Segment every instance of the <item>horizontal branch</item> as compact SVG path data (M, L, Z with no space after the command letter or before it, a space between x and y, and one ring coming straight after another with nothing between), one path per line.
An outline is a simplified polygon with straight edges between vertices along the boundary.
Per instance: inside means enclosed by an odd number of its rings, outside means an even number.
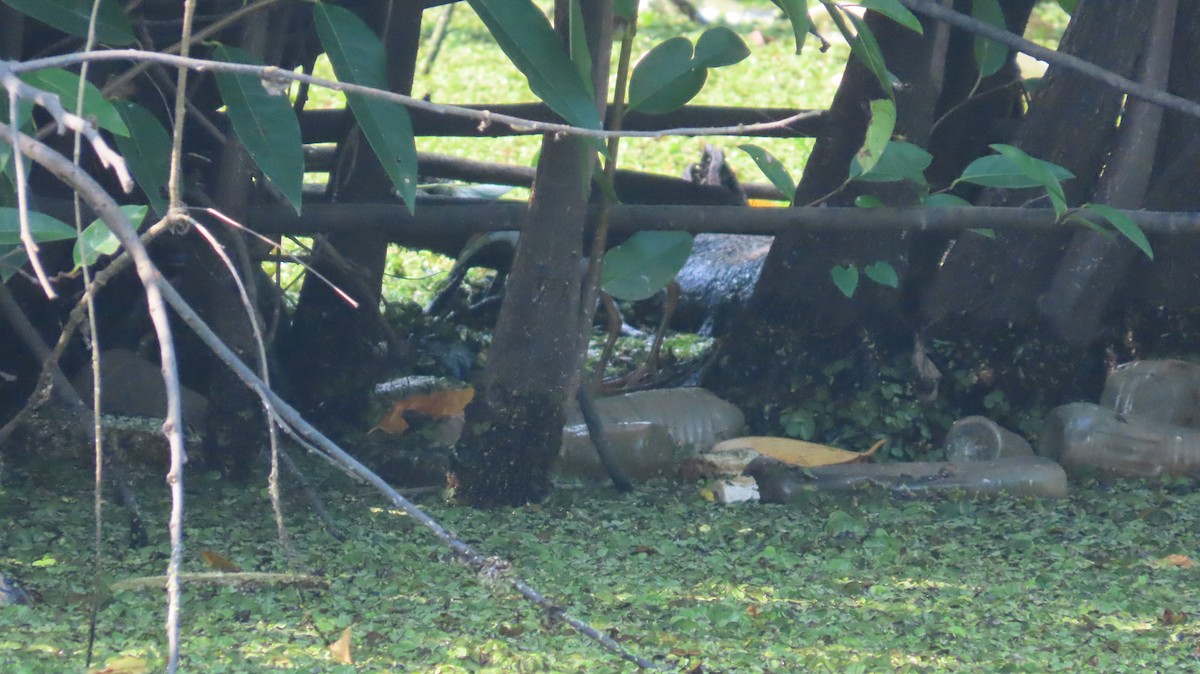
M786 138L815 137L823 133L829 122L828 111L785 108L755 108L690 105L665 114L626 113L622 120L622 129L626 131L661 132L676 128L743 129L739 135ZM494 137L536 134L538 130L500 125L481 126L477 119L443 115L420 109L411 109L410 114L415 136ZM330 143L340 141L349 130L352 120L342 109L305 110L299 116L303 141L307 143ZM562 123L562 119L542 103L518 103L514 104L470 104L458 106L463 109L513 117L541 123ZM749 126L766 123L780 124L772 127L747 130Z
M725 187L692 182L676 177L652 173L619 169L615 178L617 193L624 201L631 201L625 194L653 194L655 203L704 204L725 205L738 203L734 194ZM475 183L506 185L516 187L531 187L537 170L532 167L474 160L434 153L418 153L418 166L422 178L442 178ZM336 157L336 148L305 146L305 171L310 172L332 171ZM747 197L783 201L789 200L773 185L763 183L742 183L741 186Z
M621 235L644 230L665 230L710 233L772 235L799 228L817 231L869 232L930 231L956 232L979 228L1031 230L1035 231L1078 226L1057 224L1054 212L1050 209L982 207L946 208L753 208L737 206L619 205L610 208L610 231ZM527 209L526 202L508 201L458 203L418 204L415 217L400 203L306 204L300 217L287 206L260 206L250 213L248 226L262 233L309 236L320 233L366 231L384 234L394 241L408 245L423 238L464 236L485 231L518 230ZM1149 234L1200 233L1200 212L1122 211ZM600 209L592 206L589 216L594 224ZM1096 223L1105 220L1093 212L1089 218Z
M417 98L370 87L336 81L282 69L275 66L263 66L207 60L136 49L115 49L109 50L59 55L24 61L0 62L16 74L50 68L64 67L87 62L115 61L152 62L176 68L247 75L272 83L287 84L293 81L392 102L406 106L411 110L420 110L439 115L450 115L472 119L484 127L494 124L505 125L519 131L542 133L558 133L602 139L621 137L659 138L670 136L751 135L759 131L778 128L822 116L826 111L807 111L776 121L719 127L674 128L657 131L610 131L578 128L567 124L542 122L453 105L436 104Z

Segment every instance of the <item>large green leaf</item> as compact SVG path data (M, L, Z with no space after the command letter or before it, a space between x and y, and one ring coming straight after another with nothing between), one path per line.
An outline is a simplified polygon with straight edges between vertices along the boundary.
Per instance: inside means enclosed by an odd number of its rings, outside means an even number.
M850 179L868 182L895 182L907 180L917 185L926 185L924 171L932 161L932 156L922 148L906 141L889 141L870 173L863 174L857 158L852 159L849 174Z
M706 30L698 39L695 46L694 63L697 67L708 68L729 66L740 62L750 55L750 51L740 36L729 28L722 26L718 26Z
M638 300L648 298L666 286L676 275L686 262L691 253L693 238L688 232L658 231L640 231L620 245L608 251L605 256L601 278L601 288L617 299Z
M239 139L261 171L282 193L299 215L301 209L304 168L304 161L300 126L287 97L272 95L266 91L257 77L217 72L216 79L232 125ZM249 53L237 48L221 45L214 50L214 57L219 61L257 65L264 65Z
M59 95L65 108L73 112L75 108L74 102L78 91L79 78L77 74L61 69L48 69L21 74L21 79L31 86ZM128 136L129 131L113 104L106 100L100 90L88 81L84 86L84 115L94 117L98 126L109 131L118 136Z
M693 45L687 38L673 37L655 46L638 61L630 78L627 110L656 114L661 114L675 110L687 103L700 91L707 77L707 69L693 67Z
M795 41L795 54L800 54L807 36L811 28L811 20L808 13L808 0L771 0L784 12L791 24Z
M737 147L747 153L754 161L760 170L777 189L790 201L794 199L796 186L794 180L784 165L768 151L759 146L751 144L744 144Z
M382 165L410 212L414 211L417 185L417 155L410 117L405 107L389 101L348 93L346 97L360 127ZM319 2L314 9L318 35L339 81L386 90L386 60L383 45L373 31L360 19L347 9Z
M570 58L575 65L581 79L590 95L594 96L594 88L591 78L592 62L590 50L587 43L585 25L582 12L581 0L570 0L569 7L570 11L569 32Z
M593 95L568 55L546 17L531 0L468 0L470 4L509 59L527 79L532 92L570 124L587 129L600 129L602 124Z
M1023 188L1038 187L1043 185L1042 177L1031 174L1010 157L1003 154L983 156L968 165L955 183L966 182L994 188ZM1062 167L1048 162L1043 162L1050 175L1059 181L1073 178L1074 174ZM993 145L993 149L999 146Z
M81 37L87 36L93 0L2 0L18 11L64 32ZM114 46L124 46L133 43L135 39L131 24L116 0L101 0L97 18L96 35L99 42Z
M73 253L73 259L76 268L93 264L102 256L114 254L120 247L119 241L103 221L98 218L82 231L74 246ZM140 228L148 210L147 206L141 205L128 205L119 207L135 228Z
M891 139L896 124L896 110L894 102L889 99L878 99L870 101L871 117L862 146L855 155L860 172L859 178L869 173L877 164Z
M897 0L861 0L859 3L862 7L884 15L901 25L919 34L923 34L923 27L915 15Z
M13 276L28 262L28 257L23 246L7 244L5 245L0 245L0 282L6 283Z
M980 78L987 77L997 72L1007 60L1008 48L992 40L977 35L974 39L974 54ZM975 0L972 4L972 14L973 18L1003 30L1008 30L1004 15L997 0Z
M1062 217L1066 211L1067 205L1064 191L1059 178L1051 172L1050 167L1054 165L1031 156L1014 146L1003 144L994 144L989 147L1011 160L1019 169L1022 173L1029 176L1038 182L1045 190L1058 217Z
M51 216L34 211L28 211L28 218L31 236L36 242L43 242L70 239L76 236L75 228ZM19 212L17 208L0 207L0 245L17 245L21 244Z
M845 15L855 27L855 34L852 38L848 38L852 49L852 53L864 63L876 77L885 95L890 99L894 99L894 86L897 80L888 70L885 63L881 48L871 30L864 20L852 14Z
M1145 234L1133 220L1117 209L1105 204L1086 204L1087 208L1109 221L1116 230L1136 246L1150 259L1154 258L1153 250Z
M130 131L128 136L115 138L117 147L124 158L131 173L145 194L150 205L159 217L166 215L168 206L166 194L170 167L171 137L154 115L139 105L125 101L116 101L115 106Z

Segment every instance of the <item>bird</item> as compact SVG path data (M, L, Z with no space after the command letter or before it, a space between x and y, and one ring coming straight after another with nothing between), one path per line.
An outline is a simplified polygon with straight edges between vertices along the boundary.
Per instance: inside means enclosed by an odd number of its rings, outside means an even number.
M6 575L0 573L0 606L15 605L24 605L29 603L30 599L29 595L17 581Z

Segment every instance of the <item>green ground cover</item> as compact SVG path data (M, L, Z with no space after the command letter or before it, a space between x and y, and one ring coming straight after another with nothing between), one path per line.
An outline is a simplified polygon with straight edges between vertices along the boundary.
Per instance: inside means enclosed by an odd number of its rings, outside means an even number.
M541 506L481 513L429 497L423 506L483 552L513 560L517 573L632 650L680 672L914 672L1197 671L1200 661L1200 569L1186 567L1200 552L1200 495L1194 484L1078 486L1065 501L937 501L818 497L802 508L748 504L721 507L702 500L695 486L660 482L623 497L608 490L563 489ZM365 490L333 476L318 480L348 541L337 544L290 495L287 519L297 553L293 568L280 550L264 489L197 474L190 478L185 571L207 571L200 553L209 549L248 571L317 573L330 581L328 591L188 587L183 608L183 648L189 672L616 672L634 669L561 625L549 624L504 584L489 587L452 560L429 535ZM91 488L83 477L14 487L0 493L0 513L21 526L0 533L0 567L20 578L39 598L33 606L0 608L0 672L82 672L91 570ZM120 592L104 604L97 623L97 660L101 664L122 656L142 659L155 669L162 663L164 604L161 592ZM158 477L149 477L139 485L154 543L143 550L129 549L118 511L109 509L103 574L109 581L162 573L166 563L165 492ZM336 665L326 646L351 625L353 665Z

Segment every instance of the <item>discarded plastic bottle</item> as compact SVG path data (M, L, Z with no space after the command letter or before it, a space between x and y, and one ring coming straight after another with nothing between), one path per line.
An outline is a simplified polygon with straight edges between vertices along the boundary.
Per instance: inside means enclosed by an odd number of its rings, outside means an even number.
M1190 428L1137 418L1127 418L1106 407L1089 403L1071 403L1054 409L1046 416L1039 438L1039 454L1057 460L1070 474L1142 478L1169 476L1200 476L1200 429Z

